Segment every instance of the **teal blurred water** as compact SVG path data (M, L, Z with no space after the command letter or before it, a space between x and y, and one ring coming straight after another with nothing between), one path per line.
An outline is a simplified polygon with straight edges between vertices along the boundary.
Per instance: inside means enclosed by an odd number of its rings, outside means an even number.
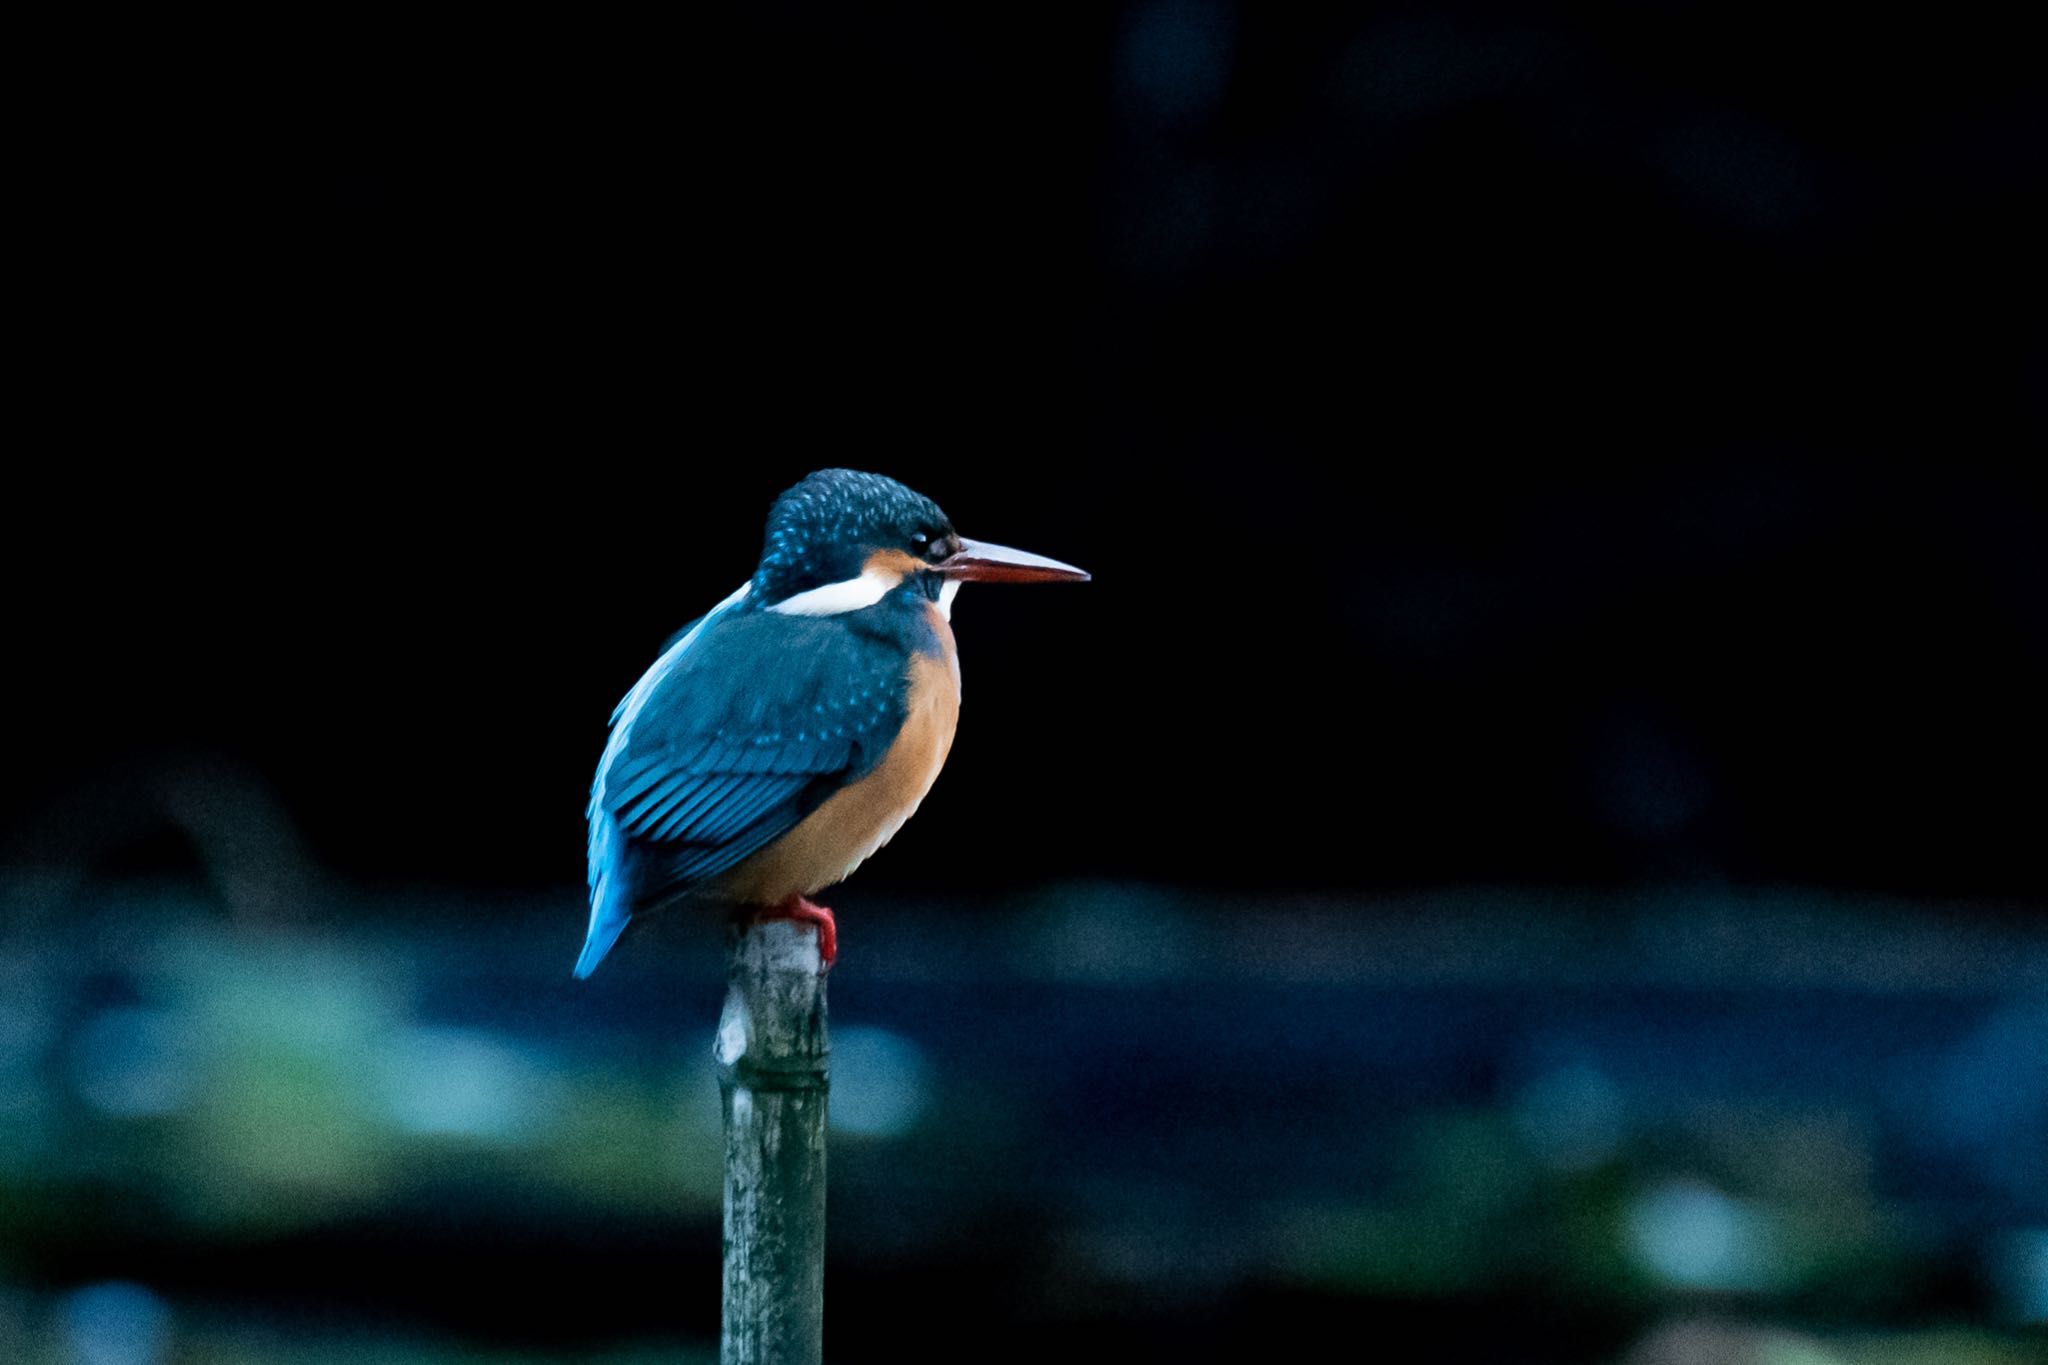
M843 903L847 955L834 977L833 1326L850 1359L886 1357L891 1323L937 1288L959 1320L1023 1322L1046 1343L1112 1326L1203 1323L1219 1343L1281 1301L1295 1313L1469 1310L1508 1335L1541 1323L1560 1359L1609 1359L1687 1313L1785 1325L1837 1343L1975 1324L1987 1351L2041 1316L2040 1241L2048 1222L2048 944L1999 914L1795 893L1441 894L1398 901L1260 900L1081 883L958 914L939 906ZM591 983L571 983L573 904L442 905L430 896L344 902L272 922L232 923L187 889L143 885L94 891L51 916L20 886L0 951L0 1341L28 1360L631 1360L708 1347L715 1334L720 1142L709 1038L721 992L719 939L708 924L656 925Z

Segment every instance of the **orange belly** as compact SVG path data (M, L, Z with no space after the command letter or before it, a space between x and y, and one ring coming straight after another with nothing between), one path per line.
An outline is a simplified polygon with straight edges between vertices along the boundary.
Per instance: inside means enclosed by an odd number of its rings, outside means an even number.
M907 712L903 727L882 762L862 778L835 793L783 837L737 866L720 884L720 897L744 905L778 905L796 895L808 896L840 881L887 842L914 812L932 786L948 754L957 724L960 700L959 669L950 629L934 610L944 657L912 656Z

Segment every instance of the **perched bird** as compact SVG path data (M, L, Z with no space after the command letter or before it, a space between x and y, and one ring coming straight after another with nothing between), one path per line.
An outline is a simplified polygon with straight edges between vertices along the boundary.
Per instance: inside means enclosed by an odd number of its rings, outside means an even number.
M816 471L776 499L769 516L762 555L752 579L674 639L616 708L588 804L590 925L574 974L587 978L634 916L685 899L721 904L752 918L790 918L815 924L825 965L836 957L836 922L808 897L842 880L893 836L929 791L951 748L960 702L960 674L949 614L961 583L1085 581L1089 574L1053 559L961 538L935 503L893 479L850 469Z

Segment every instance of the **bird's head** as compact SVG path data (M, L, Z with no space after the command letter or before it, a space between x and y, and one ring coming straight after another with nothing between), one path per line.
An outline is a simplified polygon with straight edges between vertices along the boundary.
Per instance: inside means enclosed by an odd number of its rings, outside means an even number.
M968 581L1029 582L1086 581L1090 575L1072 566L1023 551L962 538L934 501L885 476L844 469L816 471L778 497L770 512L761 559L751 586L755 599L767 608L799 614L830 614L871 605L909 580L936 600L949 596L945 585Z

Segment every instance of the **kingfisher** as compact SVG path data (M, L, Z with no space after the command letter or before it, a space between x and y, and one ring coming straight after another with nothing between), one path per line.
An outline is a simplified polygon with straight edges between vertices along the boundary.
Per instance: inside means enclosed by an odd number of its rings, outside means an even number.
M1087 581L1087 572L1041 555L962 538L934 501L885 476L843 468L813 472L774 500L753 578L676 636L616 707L588 804L589 929L574 975L587 979L634 917L683 901L722 905L743 921L784 918L814 925L823 966L837 958L837 923L811 896L842 880L892 838L925 798L951 749L960 705L960 668L949 618L962 583Z

